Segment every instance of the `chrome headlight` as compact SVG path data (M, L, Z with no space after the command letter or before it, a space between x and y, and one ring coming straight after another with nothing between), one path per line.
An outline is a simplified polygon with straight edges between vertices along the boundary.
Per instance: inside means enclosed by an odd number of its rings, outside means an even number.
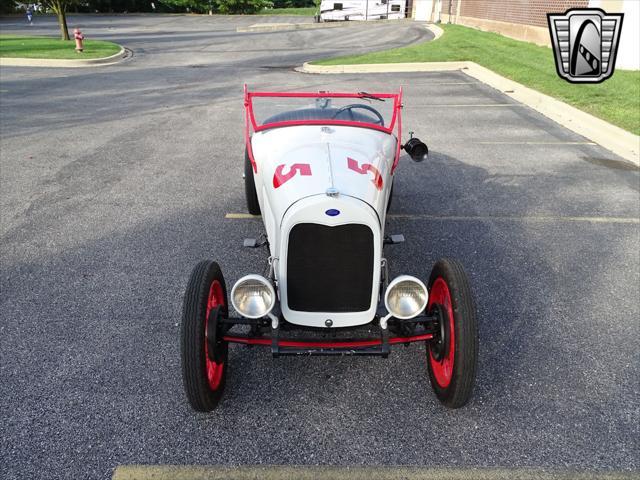
M385 294L385 305L388 311L395 317L399 319L410 319L420 314L426 307L428 299L428 292L426 286L419 279L405 274L394 279L389 285Z
M235 284L231 293L231 302L236 311L246 318L260 318L269 314L275 305L276 299L275 291L271 283L265 278L259 275L253 274L241 278Z

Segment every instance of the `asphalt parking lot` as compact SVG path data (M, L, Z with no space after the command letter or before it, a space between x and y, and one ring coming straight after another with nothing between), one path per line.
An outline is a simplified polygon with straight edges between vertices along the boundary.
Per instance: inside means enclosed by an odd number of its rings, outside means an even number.
M640 336L640 179L637 167L459 72L437 73L316 76L293 72L292 67L312 58L391 47L430 38L421 26L409 23L274 33L236 33L236 27L259 21L249 17L142 16L71 17L70 26L80 25L88 37L113 39L133 50L133 58L115 66L71 69L3 68L0 81L1 283L0 315L0 478L106 478L116 466L126 464L227 464L392 465L451 467L523 467L637 471L639 467ZM229 285L241 276L264 269L264 253L242 249L242 239L261 234L260 220L224 218L229 213L245 212L242 172L242 83L264 90L395 90L402 85L405 95L404 126L429 144L431 159L418 165L403 157L397 176L388 233L404 233L407 243L388 249L392 274L408 273L426 279L435 260L445 255L461 259L470 275L479 310L480 346L479 374L473 403L458 411L444 410L430 391L423 347L397 348L388 360L365 358L271 358L266 350L232 347L226 399L213 414L196 414L187 406L181 384L178 337L182 296L191 268L204 257L219 261ZM16 19L0 21L3 33L27 30ZM28 32L55 33L55 24L43 20Z

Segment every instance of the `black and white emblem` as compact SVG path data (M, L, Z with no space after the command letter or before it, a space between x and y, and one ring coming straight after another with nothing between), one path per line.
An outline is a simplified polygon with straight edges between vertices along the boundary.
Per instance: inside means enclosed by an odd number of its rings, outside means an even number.
M571 9L562 14L547 14L549 27L558 75L571 83L598 83L604 81L613 74L618 44L624 14L608 14L600 9Z

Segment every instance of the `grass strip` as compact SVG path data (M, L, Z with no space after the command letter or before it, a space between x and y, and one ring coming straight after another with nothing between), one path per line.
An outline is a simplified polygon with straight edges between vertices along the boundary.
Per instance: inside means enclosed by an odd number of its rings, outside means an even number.
M21 58L66 59L90 59L107 57L115 54L120 51L120 46L114 43L105 41L88 39L84 41L84 50L81 54L75 51L75 40L63 41L58 38L33 36L0 35L0 57Z
M640 71L616 70L611 78L600 84L571 84L558 77L551 49L526 42L514 40L495 33L485 32L458 25L441 25L445 33L439 40L389 50L361 55L341 57L318 61L312 63L322 65L451 61L473 61L501 75L560 100L640 136Z

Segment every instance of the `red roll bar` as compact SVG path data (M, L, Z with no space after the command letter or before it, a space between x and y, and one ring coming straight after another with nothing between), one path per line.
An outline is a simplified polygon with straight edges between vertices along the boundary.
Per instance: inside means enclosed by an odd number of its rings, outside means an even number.
M252 151L250 138L253 132L258 132L274 128L305 125L325 125L348 126L373 129L394 135L394 126L396 130L397 145L396 153L392 169L392 174L398 164L401 147L401 124L402 88L396 93L363 93L327 92L250 92L245 83L244 89L245 123L245 141L248 155L255 173L257 172L257 165ZM384 99L393 99L393 112L391 121L388 127L364 122L330 119L288 120L259 125L255 118L252 101L253 97L282 98L350 98L359 99L373 97Z

